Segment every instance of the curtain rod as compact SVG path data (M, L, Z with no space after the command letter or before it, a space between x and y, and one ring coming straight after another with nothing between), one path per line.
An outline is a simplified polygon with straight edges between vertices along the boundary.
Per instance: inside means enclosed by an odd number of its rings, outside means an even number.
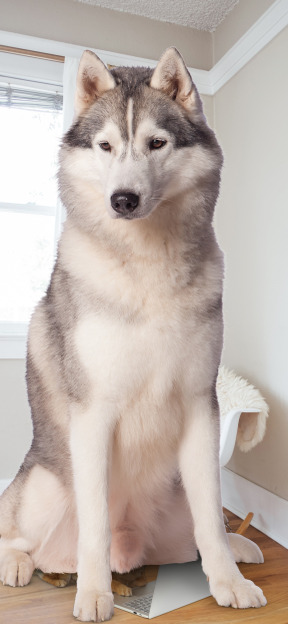
M62 56L53 54L18 48L8 46L0 45L0 51L8 53L17 54L24 56L28 56L41 59L50 60L57 62L64 63L66 57Z

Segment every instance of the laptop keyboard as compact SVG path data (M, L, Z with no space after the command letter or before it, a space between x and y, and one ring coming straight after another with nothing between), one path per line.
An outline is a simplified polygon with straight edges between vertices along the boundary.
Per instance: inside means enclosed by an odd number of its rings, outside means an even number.
M125 601L125 607L134 611L139 611L144 614L148 616L149 614L153 596L153 593L139 597L135 597L133 598L129 601Z

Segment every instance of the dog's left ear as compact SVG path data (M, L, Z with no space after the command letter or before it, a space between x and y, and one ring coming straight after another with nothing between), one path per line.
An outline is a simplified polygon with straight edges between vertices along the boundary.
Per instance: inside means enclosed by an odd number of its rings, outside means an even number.
M203 118L203 110L202 103L197 90L194 84L182 57L176 48L172 47L167 49L161 57L152 75L150 86L156 89L161 90L178 103L193 117Z

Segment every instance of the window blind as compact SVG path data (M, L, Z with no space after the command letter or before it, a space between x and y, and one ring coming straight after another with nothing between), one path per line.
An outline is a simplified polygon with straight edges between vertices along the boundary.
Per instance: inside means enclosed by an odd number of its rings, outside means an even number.
M43 111L60 111L63 107L63 96L56 91L54 92L49 92L26 89L2 84L0 87L0 106L3 106L13 108L19 108L28 110Z

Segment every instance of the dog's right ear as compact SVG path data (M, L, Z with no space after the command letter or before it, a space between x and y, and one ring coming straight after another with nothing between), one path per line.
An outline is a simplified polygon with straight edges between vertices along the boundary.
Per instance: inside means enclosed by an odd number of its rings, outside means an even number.
M97 55L87 49L82 55L80 62L77 76L75 102L75 110L76 116L83 114L93 103L96 99L102 95L107 91L114 88L116 84L112 75Z

